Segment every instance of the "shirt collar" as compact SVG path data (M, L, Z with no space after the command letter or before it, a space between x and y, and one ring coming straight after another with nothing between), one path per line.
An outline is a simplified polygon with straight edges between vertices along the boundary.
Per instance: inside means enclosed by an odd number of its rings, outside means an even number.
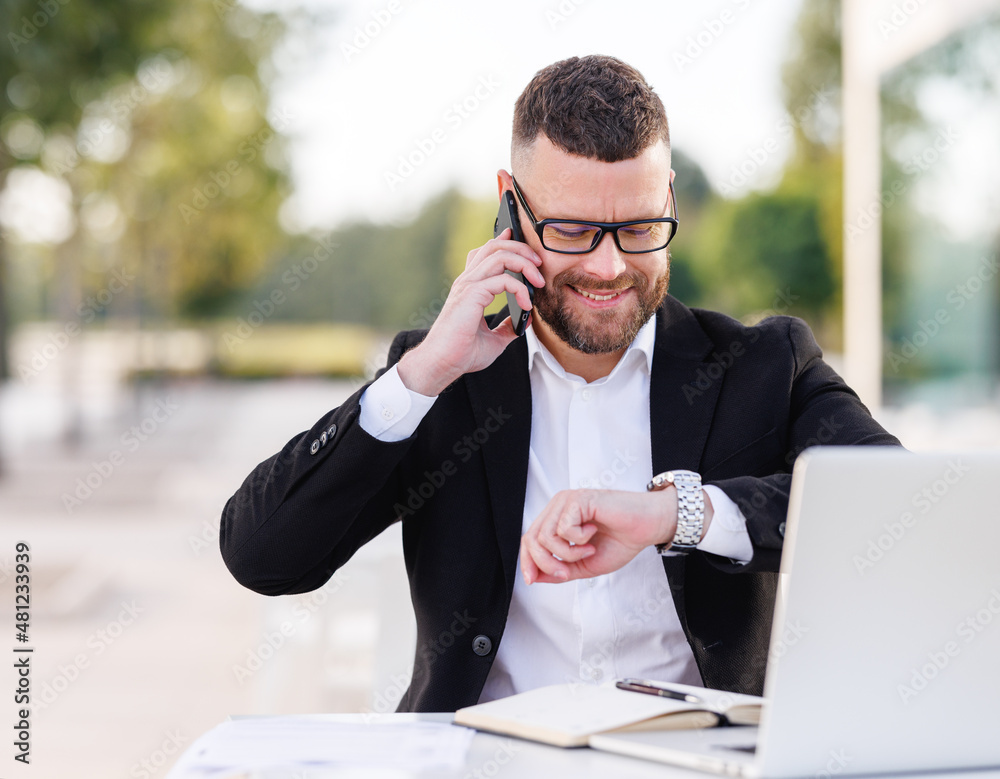
M644 324L618 363L612 371L605 379L609 379L618 372L621 366L642 360L647 372L651 374L656 332L656 316L654 315ZM565 378L570 376L562 367L548 349L541 344L531 325L525 330L525 337L528 350L528 368L530 372L534 366L536 355L540 355L544 363L558 376Z

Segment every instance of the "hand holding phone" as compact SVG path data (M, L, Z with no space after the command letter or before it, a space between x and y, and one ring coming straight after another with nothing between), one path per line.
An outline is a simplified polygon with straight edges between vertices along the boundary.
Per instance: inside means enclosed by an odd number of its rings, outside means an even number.
M506 190L503 194L494 228L494 238L507 228L511 228L511 239L524 243L524 239L517 213L516 202L512 191ZM508 307L515 334L519 336L524 335L531 309L523 310L518 303L514 294L510 292L506 292ZM504 271L526 285L529 297L533 301L535 289L531 284L524 279L523 274L509 270Z

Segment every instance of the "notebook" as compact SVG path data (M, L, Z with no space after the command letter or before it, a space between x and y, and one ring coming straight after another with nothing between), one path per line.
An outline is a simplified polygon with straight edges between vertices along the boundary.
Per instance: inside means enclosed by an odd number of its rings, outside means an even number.
M827 447L806 451L795 464L782 558L782 592L774 616L765 682L765 704L759 728L713 728L707 730L594 735L589 742L595 748L738 777L825 777L875 773L1000 767L1000 452L913 453L887 447Z
M692 702L618 689L612 684L601 686L577 683L568 683L542 687L507 697L459 709L453 719L456 724L564 747L585 746L591 736L599 733L627 731L666 730L712 727L723 722L758 722L762 698L678 684L664 685L667 689L691 696Z

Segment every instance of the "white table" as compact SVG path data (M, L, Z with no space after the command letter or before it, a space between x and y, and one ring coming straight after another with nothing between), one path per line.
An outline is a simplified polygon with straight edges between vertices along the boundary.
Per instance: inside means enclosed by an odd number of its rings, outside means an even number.
M416 773L376 767L320 768L217 775L212 779L329 779L333 777L355 779L461 779L563 779L662 779L667 776L682 779L704 779L712 775L648 761L616 755L586 748L565 749L478 731L474 736L463 767L455 771L444 770ZM436 722L451 723L453 714L447 713L423 714L393 714L379 715L341 714L322 715L323 720L348 724L369 723ZM1000 770L977 772L962 772L914 775L922 779L1000 779Z

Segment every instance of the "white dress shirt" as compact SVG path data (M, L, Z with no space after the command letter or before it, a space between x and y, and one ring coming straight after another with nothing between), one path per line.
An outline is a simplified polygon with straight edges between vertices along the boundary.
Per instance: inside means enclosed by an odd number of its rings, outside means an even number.
M679 621L659 554L650 546L617 572L593 578L562 583L525 585L522 576L517 576L502 640L479 701L483 702L548 684L570 681L592 683L628 675L698 685L703 683ZM591 488L642 491L652 477L650 438L649 393L656 318L646 323L610 375L590 383L565 371L529 327L526 333L532 405L528 474L522 525L524 533L553 496L563 489ZM398 441L410 437L435 400L407 390L393 367L369 387L361 399L360 425L379 440ZM751 560L752 548L741 511L718 487L706 486L716 516L697 548L744 562Z

